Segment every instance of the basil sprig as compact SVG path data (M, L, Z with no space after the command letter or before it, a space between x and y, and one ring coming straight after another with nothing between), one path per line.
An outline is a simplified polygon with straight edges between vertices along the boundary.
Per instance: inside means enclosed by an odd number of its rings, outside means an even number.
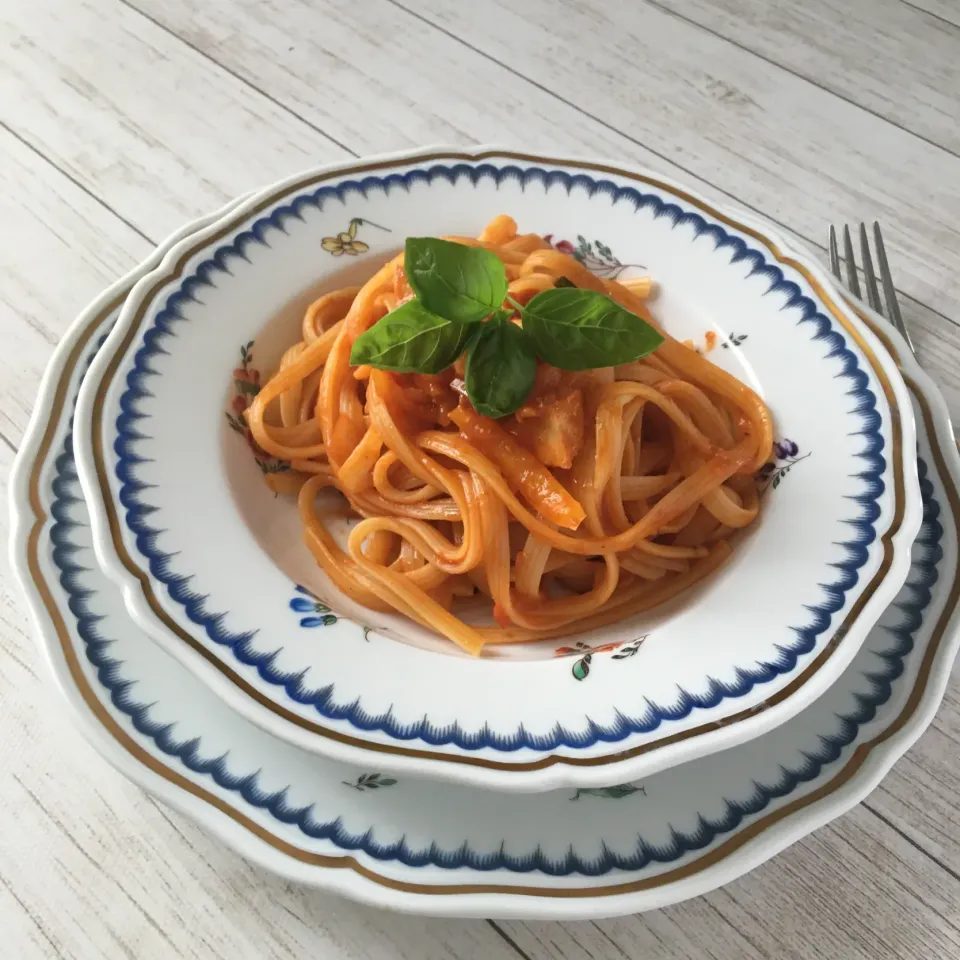
M546 289L533 297L523 311L523 328L534 344L537 354L546 362L563 369L577 371L626 363L649 354L663 342L663 337L650 325L608 297L589 290L572 287Z
M354 365L367 364L378 368L401 372L439 373L454 363L462 353L471 330L469 325L449 320L426 309L418 300L414 299L403 304L388 314L356 340L351 351L350 363Z
M524 403L534 385L536 366L536 357L532 344L521 328L510 321L510 311L496 311L479 329L470 342L466 359L465 382L468 395L478 413L495 418L507 416Z
M524 308L509 297L506 273L502 262L489 250L432 238L407 238L405 252L405 273L416 298L395 309L355 340L349 362L399 372L438 373L450 366L466 350L466 391L476 411L489 417L502 417L514 412L526 400L533 386L537 356L558 368L575 371L628 363L650 354L664 339L651 325L599 292L578 288L565 278L558 280L556 287L536 294ZM514 310L521 315L522 327L510 321Z
M481 321L502 304L508 293L508 284L503 264L495 254L481 247L476 248L434 238L408 238L406 242L404 264L408 282L421 304L428 310L449 320L470 323Z

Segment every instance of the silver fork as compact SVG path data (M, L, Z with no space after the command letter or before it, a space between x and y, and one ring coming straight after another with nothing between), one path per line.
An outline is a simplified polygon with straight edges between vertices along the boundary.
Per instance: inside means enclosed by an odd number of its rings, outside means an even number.
M882 310L866 225L861 222L859 229L861 256L868 303L871 308L890 322L904 338L912 352L916 352L900 311L879 223L874 221L873 231L882 287L886 304L886 313ZM846 284L851 293L859 299L863 300L850 230L845 224L843 228L844 257L846 273ZM843 282L835 227L830 225L828 241L831 270L838 280Z

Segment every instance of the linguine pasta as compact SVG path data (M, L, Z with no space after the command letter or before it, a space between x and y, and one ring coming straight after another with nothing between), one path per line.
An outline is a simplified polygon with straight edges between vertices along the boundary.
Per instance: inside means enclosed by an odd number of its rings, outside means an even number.
M704 578L730 555L729 534L754 522L760 508L755 472L771 457L772 415L756 392L668 334L655 352L634 363L573 373L538 362L534 390L515 414L496 420L477 414L464 394L462 358L441 374L400 374L349 363L352 345L361 334L412 296L400 254L361 285L320 296L304 313L301 340L292 346L245 413L255 443L291 468L266 478L275 489L297 494L306 544L327 575L346 596L374 610L396 610L477 655L485 644L528 642L603 626L657 606ZM445 238L492 251L505 265L511 298L520 304L563 281L604 294L654 325L646 306L650 279L603 280L535 234L518 234L513 219L500 215L476 238ZM316 494L329 486L341 492L358 518L344 552L331 536ZM476 626L467 621L486 608L499 626Z

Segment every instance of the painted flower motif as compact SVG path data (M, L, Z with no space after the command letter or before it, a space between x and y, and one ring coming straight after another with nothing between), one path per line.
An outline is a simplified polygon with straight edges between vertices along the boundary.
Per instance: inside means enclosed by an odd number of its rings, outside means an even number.
M578 640L574 646L563 646L555 649L554 657L564 657L574 655L580 655L574 663L571 670L573 677L579 681L584 680L589 675L593 658L597 654L616 651L611 659L616 660L627 659L634 656L649 635L644 635L626 643L610 643L592 647Z
M761 485L760 494L762 495L769 489L776 489L785 477L795 465L809 457L811 452L800 456L800 447L796 442L790 439L785 438L775 442L773 446L773 459L762 466L756 473L756 479Z
M592 653L599 653L608 652L618 649L620 643L610 643L591 648L579 642L576 647L563 646L556 649L554 655L556 657L567 656L588 650Z
M256 441L251 431L247 430L244 435L246 441L248 445L258 462L272 459L269 453L264 450Z
M582 235L578 235L576 244L566 239L554 240L552 234L548 234L543 237L553 248L572 257L597 276L614 280L627 268L644 268L639 264L624 264L612 253L611 249L600 240L588 241Z
M322 238L322 248L334 256L340 256L344 254L355 256L368 251L369 247L365 242L352 239L350 232L341 232L335 236Z
M348 229L333 236L323 238L321 244L322 249L334 256L340 256L344 255L355 256L366 252L370 249L368 244L356 238L359 227L366 224L382 230L388 229L361 218L354 218L349 221Z
M778 460L784 460L796 456L799 451L799 447L797 443L789 439L785 439L774 444L773 450Z
M267 453L255 441L244 416L245 412L260 390L260 372L253 365L253 340L240 347L241 364L231 372L235 391L225 415L230 428L242 436L253 453L255 462L264 475L289 471L289 465Z
M233 374L234 379L240 383L244 383L251 384L255 386L259 384L260 380L260 375L258 370L247 367L239 367L234 369ZM247 363L252 359L252 352L249 352L248 357L244 358ZM243 392L251 393L252 391L247 390ZM248 351L252 348L248 347Z
M289 601L289 606L296 613L307 614L299 620L300 627L311 628L330 626L336 623L338 619L336 615L332 614L329 607L317 599L312 593L302 586L297 585L294 589L303 596L295 597Z
M758 471L756 475L757 479L764 481L769 480L776 469L776 463L773 461L769 461L762 466Z

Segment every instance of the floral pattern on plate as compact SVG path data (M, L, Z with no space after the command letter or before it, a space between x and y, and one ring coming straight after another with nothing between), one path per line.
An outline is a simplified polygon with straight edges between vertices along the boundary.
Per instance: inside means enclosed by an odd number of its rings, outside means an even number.
M292 611L303 615L299 622L301 627L312 628L330 626L338 622L338 617L332 613L330 607L321 601L310 591L304 587L298 585L294 588L301 595L290 600L289 605Z
M243 437L253 453L254 461L263 474L283 473L289 470L288 464L270 455L259 446L253 436L244 416L246 410L260 391L261 383L261 372L253 366L253 353L254 341L250 340L240 347L240 365L232 372L234 391L229 408L225 413L228 424L233 431Z

